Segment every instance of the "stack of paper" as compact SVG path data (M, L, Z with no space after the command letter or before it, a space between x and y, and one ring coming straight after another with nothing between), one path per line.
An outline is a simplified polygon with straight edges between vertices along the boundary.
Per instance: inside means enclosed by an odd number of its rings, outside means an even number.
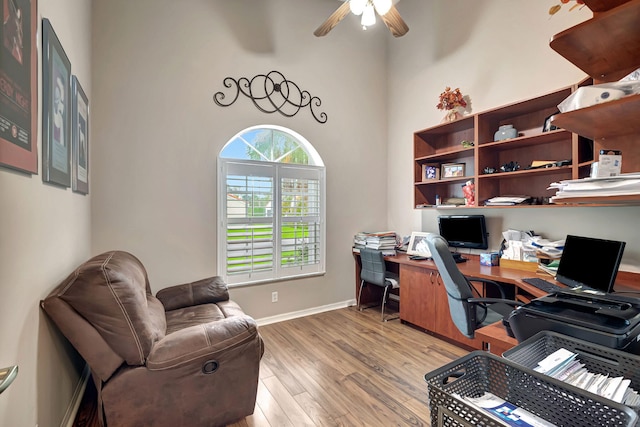
M525 204L530 204L533 199L529 196L501 196L497 197L494 197L487 200L483 203L487 206L509 206Z
M556 195L551 198L552 202L562 201L563 199L578 198L597 198L617 196L627 196L640 195L640 173L630 173L612 177L592 178L588 178L573 180L567 180L553 183L547 188L550 190L557 190Z
M382 251L386 255L395 255L395 249L397 245L397 236L395 232L389 231L385 231L383 232L359 232L354 237L354 251L358 252L361 248L365 247Z
M607 374L593 373L588 371L582 363L576 358L577 354L570 351L564 348L561 348L540 361L534 370L606 398L630 406L638 406L640 403L640 399L637 393L630 386L630 380L623 377L611 377Z

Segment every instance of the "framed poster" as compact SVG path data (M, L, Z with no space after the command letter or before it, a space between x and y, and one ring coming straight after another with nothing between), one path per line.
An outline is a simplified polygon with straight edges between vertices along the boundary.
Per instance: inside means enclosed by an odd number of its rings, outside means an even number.
M38 98L37 75L37 0L1 0L2 28L0 37L2 41L0 59L0 166L6 167L29 173L38 174L37 142Z
M43 81L43 93L42 132L43 136L42 147L43 154L42 175L43 181L67 187L71 185L71 70L71 65L53 29L49 20L45 18L42 22L43 44L43 63L42 67Z
M83 194L88 194L88 154L89 132L89 108L88 99L75 74L72 78L72 91L73 95L72 100L72 191Z

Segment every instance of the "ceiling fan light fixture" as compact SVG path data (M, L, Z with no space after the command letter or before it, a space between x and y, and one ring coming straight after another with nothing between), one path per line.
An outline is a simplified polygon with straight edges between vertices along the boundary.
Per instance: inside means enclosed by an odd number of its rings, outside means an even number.
M369 2L368 2L362 14L361 25L366 28L366 27L373 26L376 22L375 11L373 5Z
M350 9L352 13L358 16L362 14L366 6L367 6L368 0L346 0L350 2L349 3Z
M375 9L380 16L385 15L390 9L392 5L392 0L373 0L373 3L375 7Z

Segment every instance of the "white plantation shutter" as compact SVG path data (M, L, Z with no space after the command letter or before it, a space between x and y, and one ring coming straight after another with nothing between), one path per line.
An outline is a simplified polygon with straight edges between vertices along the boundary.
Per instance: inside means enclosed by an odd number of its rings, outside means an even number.
M226 201L224 209L225 251L225 275L242 281L251 280L262 280L272 278L274 267L274 235L275 223L273 214L275 171L271 165L267 164L229 161L223 166L225 179L225 195Z
M322 170L317 169L293 167L283 165L280 170L279 178L280 182L280 264L283 276L290 274L309 273L317 271L320 265L322 244L321 238L322 214L321 196Z
M299 143L299 149L309 150L309 161L321 163L317 165L287 163L288 159L298 159L305 158L285 155L270 161L273 157L262 155L260 160L232 157L243 151L232 148L219 157L219 186L220 190L218 215L220 219L218 253L218 273L231 285L255 283L324 273L325 237L325 169L315 150ZM225 148L238 141L254 148L248 132L233 139Z

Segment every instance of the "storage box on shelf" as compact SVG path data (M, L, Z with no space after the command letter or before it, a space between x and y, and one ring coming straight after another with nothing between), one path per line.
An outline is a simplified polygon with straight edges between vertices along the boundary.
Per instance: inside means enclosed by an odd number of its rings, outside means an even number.
M640 20L640 0L585 0L585 4L594 12L595 17L555 35L550 44L558 53L591 76L595 84L616 81L640 67L640 32L637 27ZM621 150L623 155L622 173L636 172L640 171L640 119L640 94L624 97L620 99L552 116L552 124L593 140L594 161L598 161L598 154L601 149L612 149ZM635 204L640 203L640 195L614 198L593 198L585 201L594 203L622 203ZM585 202L584 200L564 199L566 203Z

